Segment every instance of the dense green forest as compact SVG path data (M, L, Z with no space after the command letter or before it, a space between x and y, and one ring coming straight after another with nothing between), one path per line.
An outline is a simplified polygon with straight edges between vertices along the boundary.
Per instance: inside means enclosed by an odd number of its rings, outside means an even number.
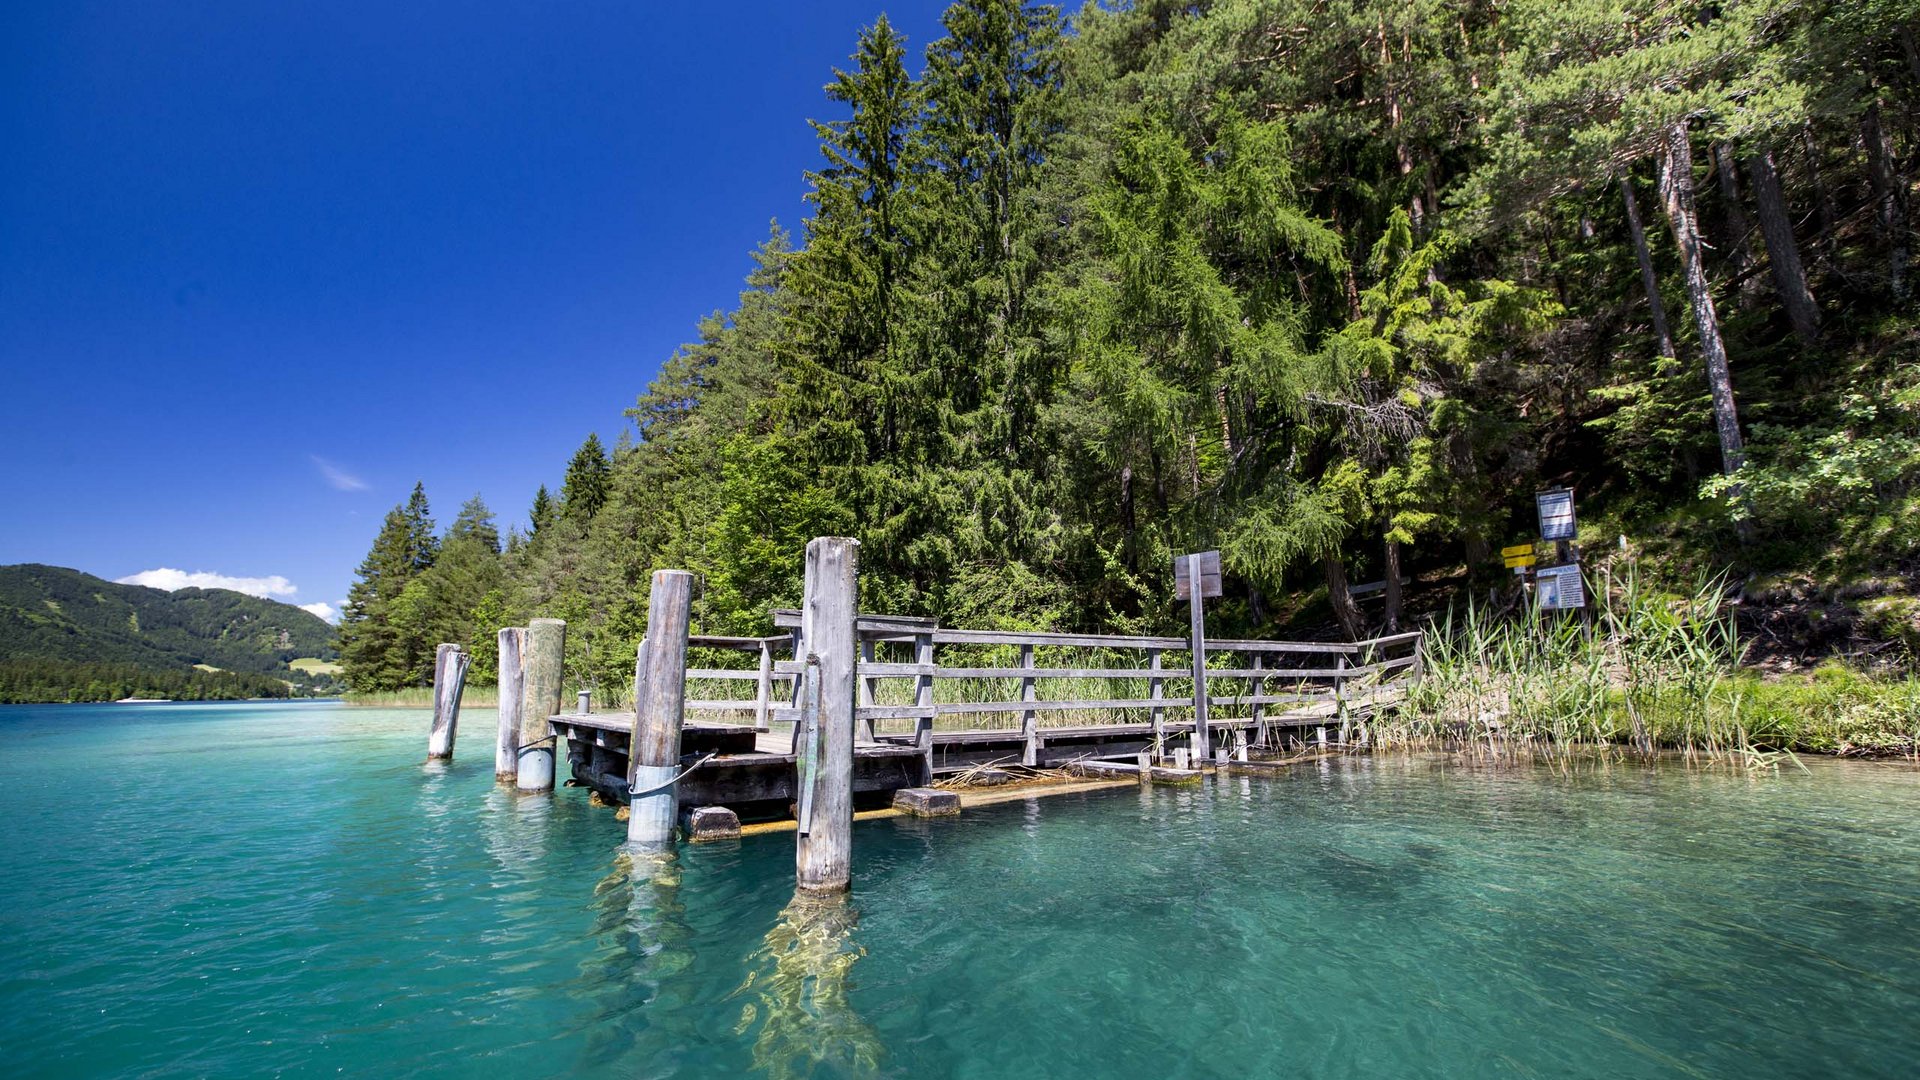
M294 688L278 677L263 674L193 669L162 669L132 664L90 663L40 659L0 660L0 703L111 702L131 697L178 700L243 700L257 698L285 698L293 696Z
M1229 586L1216 618L1229 631L1361 634L1508 581L1495 549L1533 537L1532 492L1553 483L1577 489L1588 550L1626 550L1669 579L1728 570L1748 611L1784 646L1819 651L1865 631L1920 639L1908 585L1920 555L1920 329L1913 300L1911 203L1920 159L1920 11L1908 0L1627 0L1146 2L1081 10L961 0L933 43L908 44L881 18L827 84L808 216L797 239L776 227L754 259L737 306L708 316L627 413L632 425L610 449L590 436L554 493L535 494L528 531L502 537L477 499L439 536L421 491L386 519L340 631L350 682L364 690L422 682L436 641L469 641L485 681L496 627L538 615L567 618L572 678L616 699L629 678L652 568L683 567L703 575L695 616L707 631L765 631L770 607L797 603L804 542L823 533L861 538L863 607L975 626L1165 630L1179 625L1168 560L1183 551L1220 548ZM1363 609L1349 583L1387 582Z
M36 564L0 565L0 701L97 701L129 696L218 699L337 692L334 677L290 669L288 662L297 658L335 659L334 629L318 617L297 607L228 590L190 588L172 591L110 582L76 570Z

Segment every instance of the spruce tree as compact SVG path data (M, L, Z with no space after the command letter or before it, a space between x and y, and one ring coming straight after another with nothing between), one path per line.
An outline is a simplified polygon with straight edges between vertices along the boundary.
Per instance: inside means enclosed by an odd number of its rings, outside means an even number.
M610 461L597 434L590 434L574 454L567 468L560 498L561 513L569 520L582 527L591 522L605 504L610 493Z

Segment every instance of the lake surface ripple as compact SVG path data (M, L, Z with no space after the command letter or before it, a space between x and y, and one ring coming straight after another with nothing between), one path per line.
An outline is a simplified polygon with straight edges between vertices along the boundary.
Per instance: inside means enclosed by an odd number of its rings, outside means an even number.
M685 849L676 860L635 862L615 854L625 827L575 789L527 800L496 789L491 776L491 710L471 710L452 766L424 766L425 713L280 704L0 707L0 806L7 831L0 904L0 1070L11 1076L388 1075L596 1076L1693 1077L1914 1076L1920 991L1920 775L1909 766L1815 762L1772 778L1629 766L1553 772L1464 768L1431 759L1354 759L1272 779L1231 778L1196 789L1113 790L998 805L943 822L877 821L856 826L854 897L840 905L794 899L790 834Z

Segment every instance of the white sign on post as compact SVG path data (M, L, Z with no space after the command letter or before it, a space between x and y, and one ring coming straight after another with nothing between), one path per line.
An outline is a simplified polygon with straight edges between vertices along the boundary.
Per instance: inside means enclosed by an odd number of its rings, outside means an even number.
M1568 610L1584 608L1586 604L1580 568L1577 564L1538 568L1534 576L1536 604L1542 610Z
M1536 498L1540 535L1547 541L1573 540L1576 536L1576 523L1572 490L1565 487L1538 492Z

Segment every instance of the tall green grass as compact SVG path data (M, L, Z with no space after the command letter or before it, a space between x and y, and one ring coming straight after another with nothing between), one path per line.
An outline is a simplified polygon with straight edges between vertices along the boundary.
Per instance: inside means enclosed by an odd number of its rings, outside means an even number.
M1601 563L1592 574L1593 605L1583 618L1545 612L1506 618L1474 605L1449 613L1428 635L1426 676L1401 712L1378 725L1374 735L1383 745L1472 747L1495 756L1558 755L1600 749L1644 755L1676 751L1692 759L1768 767L1797 750L1863 754L1914 754L1920 727L1920 683L1863 676L1768 679L1740 667L1743 651L1724 580L1704 579L1684 595L1653 588L1631 563Z

